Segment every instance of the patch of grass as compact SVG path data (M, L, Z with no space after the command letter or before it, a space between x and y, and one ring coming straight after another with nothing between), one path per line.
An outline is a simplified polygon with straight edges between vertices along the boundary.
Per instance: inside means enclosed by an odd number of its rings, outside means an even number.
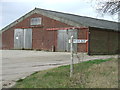
M76 64L74 64L74 74L72 78L69 77L70 66L68 65L64 66L60 66L60 67L43 71L37 72L28 77L23 80L19 80L15 86L13 87L16 88L90 88L98 88L102 87L104 88L109 87L113 87L113 88L117 87L117 74L117 60L112 58L112 59L99 60L87 61L82 63Z
M100 63L112 60L112 58L108 58L110 59L107 59L103 60L105 59L100 59L92 60L84 62L82 63L87 63L96 64L100 64Z

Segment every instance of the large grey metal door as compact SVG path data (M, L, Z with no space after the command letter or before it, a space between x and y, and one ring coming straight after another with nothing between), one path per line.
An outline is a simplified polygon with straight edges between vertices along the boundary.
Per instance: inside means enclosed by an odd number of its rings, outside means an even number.
M24 29L24 49L31 49L32 47L32 29Z
M69 40L72 35L73 35L74 39L77 39L77 30L73 29L75 30L69 29L71 30L58 30L58 36L57 47L57 51L70 51L70 45ZM77 52L77 44L74 44L73 47L74 51Z
M32 47L32 29L15 29L14 32L14 49L31 49Z
M68 37L67 32L66 30L58 30L58 36L57 49L59 51L67 51L67 45L68 47L67 43L68 45L68 39L67 41Z
M23 49L24 47L24 37L23 39L24 35L24 30L22 29L15 29L14 32L14 49Z

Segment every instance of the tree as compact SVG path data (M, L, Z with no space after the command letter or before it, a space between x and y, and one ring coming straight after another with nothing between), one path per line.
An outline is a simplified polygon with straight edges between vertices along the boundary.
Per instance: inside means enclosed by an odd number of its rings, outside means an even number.
M98 2L97 5L97 11L102 13L102 15L106 14L107 13L111 15L114 15L120 13L120 0L101 0L103 1L95 0Z

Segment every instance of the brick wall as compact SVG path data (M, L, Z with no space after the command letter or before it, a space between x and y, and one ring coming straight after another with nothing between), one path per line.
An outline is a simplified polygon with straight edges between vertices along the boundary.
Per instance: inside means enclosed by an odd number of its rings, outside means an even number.
M23 27L25 28L30 27L30 19L34 17L41 17L42 19L42 25L39 26L39 29L38 27L34 28L32 28L33 30L32 37L33 35L32 43L33 41L32 48L35 49L41 49L50 50L52 46L55 46L56 49L57 43L57 31L48 31L44 30L47 28L60 27L68 27L70 26L64 23L62 23L53 19L47 17L39 14L34 14L32 15L20 22L14 26L10 28L2 33L2 38L3 44L2 42L3 48L4 49L14 49L14 29L19 28L23 28Z
M45 50L49 50L51 51L53 46L54 46L56 51L57 47L57 31L46 31L46 28L54 28L58 27L56 28L63 27L71 27L71 26L61 22L55 20L45 16L38 14L34 14L30 16L17 24L9 29L3 32L2 41L3 39L3 49L14 49L14 29L19 28L29 28L31 26L30 23L30 19L36 17L41 17L42 19L42 24L35 28L32 28L32 48L35 49ZM87 39L87 31L89 30L85 29L83 30L78 30L78 39ZM78 52L87 52L87 44L78 44Z
M86 29L82 29L78 30L78 39L84 39L88 40L88 35L89 29L87 27ZM88 52L88 42L86 43L79 43L77 44L78 46L77 50L78 49L77 51L80 52Z
M70 27L70 26L64 23L62 23L53 19L49 18L45 16L43 16L39 14L35 14L31 16L31 18L34 17L41 17L42 19L42 26L41 24L42 28L33 28L33 49L39 49L48 50L52 50L52 46L54 46L56 51L57 47L57 31L47 31L44 29L49 28L64 27Z
M13 28L11 28L8 30L3 32L2 35L2 49L13 49L14 47L14 33Z

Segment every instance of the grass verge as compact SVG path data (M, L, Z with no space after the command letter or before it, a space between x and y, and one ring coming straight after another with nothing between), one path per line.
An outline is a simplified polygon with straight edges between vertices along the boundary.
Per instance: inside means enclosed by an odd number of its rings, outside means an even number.
M101 60L102 59L97 60L87 61L82 63L76 64L74 64L74 74L72 78L69 77L69 70L70 66L69 65L63 66L61 66L57 68L47 70L34 73L23 80L19 80L13 88L117 88L118 86L118 72L117 59L114 59L113 58L109 59Z

